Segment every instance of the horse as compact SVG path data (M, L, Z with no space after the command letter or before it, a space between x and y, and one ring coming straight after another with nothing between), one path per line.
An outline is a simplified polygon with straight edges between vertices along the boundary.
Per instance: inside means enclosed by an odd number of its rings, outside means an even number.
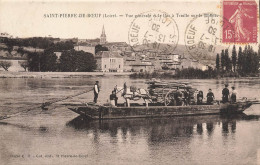
M143 99L147 105L148 107L148 102L146 101L148 101L150 97L149 92L145 89L141 88L137 88L133 86L127 87L125 84L124 87L121 87L115 86L114 91L116 91L116 95L118 93L120 93L122 97L126 100L127 106L130 107L130 100L133 101L137 101L141 99Z

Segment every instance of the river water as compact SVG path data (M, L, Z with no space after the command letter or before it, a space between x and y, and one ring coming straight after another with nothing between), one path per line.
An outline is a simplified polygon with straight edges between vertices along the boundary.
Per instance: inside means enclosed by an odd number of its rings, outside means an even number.
M115 85L122 86L124 82L137 87L146 87L145 80L140 79L136 80L130 79L127 77L111 76L109 77L97 77L75 78L14 79L10 78L0 80L0 115L13 114L30 109L23 113L19 113L8 119L0 121L0 164L22 164L26 165L31 164L108 164L229 164L260 164L260 104L253 105L245 111L245 114L228 117L223 117L216 115L189 117L181 117L157 119L142 119L118 120L87 122L83 120L60 103L50 106L48 110L42 110L38 107L41 103L55 99L73 95L84 90L91 89L96 80L100 80L101 92L98 99L100 103L106 102L110 93ZM255 98L260 98L260 78L249 79L194 80L176 80L181 82L188 81L196 88L203 90L205 95L208 88L212 88L217 100L221 98L221 90L226 82L237 88L240 97ZM82 103L92 101L94 93L90 92L65 101Z

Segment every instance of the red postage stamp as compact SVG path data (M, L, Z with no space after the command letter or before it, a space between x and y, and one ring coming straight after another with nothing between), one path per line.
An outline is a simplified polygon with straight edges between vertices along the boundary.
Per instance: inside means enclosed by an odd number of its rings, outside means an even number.
M240 0L234 1L228 0L224 0L223 3L223 18L227 19L231 24L233 28L228 28L224 26L223 25L222 32L222 42L225 43L234 43L232 42L241 43L257 43L257 32L258 34L257 25L257 3L253 0L248 1L246 0L242 1Z

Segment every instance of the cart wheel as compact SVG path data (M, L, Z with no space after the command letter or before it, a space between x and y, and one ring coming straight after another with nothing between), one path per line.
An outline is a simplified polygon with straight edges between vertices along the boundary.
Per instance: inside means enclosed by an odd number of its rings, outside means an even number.
M133 97L132 100L137 101L141 99L141 97Z
M169 91L166 95L164 99L165 106L169 106L174 105L174 100L175 102L174 98L175 90L170 90L172 91Z

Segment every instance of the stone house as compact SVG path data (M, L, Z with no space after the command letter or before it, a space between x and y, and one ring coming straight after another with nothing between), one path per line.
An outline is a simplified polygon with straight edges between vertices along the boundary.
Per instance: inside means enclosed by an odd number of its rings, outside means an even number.
M136 59L135 61L130 64L131 70L133 72L153 72L155 69L155 67L153 63L152 62L152 61L144 59Z
M123 72L124 70L124 61L123 56L121 56L118 52L108 51L101 51L97 53L95 57L97 62L97 69L98 71L107 72Z
M157 56L157 60L159 61L161 66L164 67L165 67L169 69L174 69L178 68L180 64L179 55L177 54L166 54L162 53Z
M150 72L150 73L154 71L154 65L150 63L151 64L145 63L134 63L136 64L132 64L131 67L132 68L131 71L134 72Z
M180 69L191 68L203 70L203 71L207 69L209 67L206 65L202 64L198 61L191 58L182 58L181 61L181 63L178 68Z

